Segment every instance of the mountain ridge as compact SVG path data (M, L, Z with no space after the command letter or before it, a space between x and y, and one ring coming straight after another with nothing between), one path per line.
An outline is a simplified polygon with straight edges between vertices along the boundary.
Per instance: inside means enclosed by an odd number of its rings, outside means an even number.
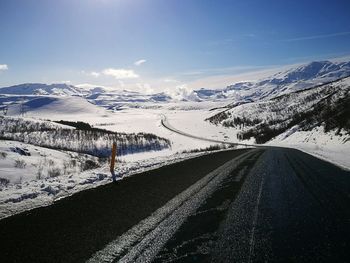
M255 101L264 99L268 99L292 92L305 89L349 76L350 76L350 61L334 62L325 60L323 61L315 61L301 65L292 67L256 81L246 81L238 82L221 89L207 89L203 88L192 91L190 94L176 95L165 92L161 92L152 94L144 94L140 92L121 90L110 91L98 86L89 88L85 88L63 83L55 84L27 83L6 87L0 88L0 94L31 95L81 96L97 104L104 104L107 100L109 105L113 102L146 102L161 103L179 101L213 101L222 100L245 101Z

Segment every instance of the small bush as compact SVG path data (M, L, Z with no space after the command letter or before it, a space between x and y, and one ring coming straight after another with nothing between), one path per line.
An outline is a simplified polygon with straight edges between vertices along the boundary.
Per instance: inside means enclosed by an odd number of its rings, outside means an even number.
M5 186L7 186L8 185L10 181L8 179L4 178L0 178L0 185Z
M77 165L77 160L75 159L71 159L70 164L71 167L76 167Z
M100 167L100 165L96 162L92 160L86 160L84 164L82 166L82 171L93 169Z
M64 161L63 164L63 174L67 174L68 169L70 165L71 164L67 161Z
M7 153L5 152L0 152L0 159L6 159L7 155Z
M52 178L60 176L61 173L59 168L50 168L48 171L48 177L51 177Z
M105 163L108 161L108 158L104 157L99 157L98 160L99 164L103 165Z
M43 167L44 166L40 165L39 164L36 176L36 179L41 180L39 179L43 179Z
M14 167L24 169L26 166L27 165L25 161L24 160L20 160L19 159L15 160L15 162Z

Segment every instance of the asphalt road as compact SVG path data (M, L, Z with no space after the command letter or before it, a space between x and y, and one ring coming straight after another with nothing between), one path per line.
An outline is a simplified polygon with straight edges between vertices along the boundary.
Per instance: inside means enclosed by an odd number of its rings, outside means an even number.
M37 209L0 221L1 250L0 262L205 262L349 262L350 240L350 173L331 164L299 151L291 149L269 147L265 149L245 150L222 152L197 158L131 177L113 184L82 192L48 207Z
M224 201L225 209L218 203L192 214L157 256L154 261L163 262L190 262L197 261L204 262L208 261L217 262L350 262L350 199L350 172L297 150L283 148L263 147L266 151L253 167L235 201L231 202L233 193L230 198L230 209L227 208L228 200ZM212 141L212 140L192 135L172 127L168 122L166 116L162 116L161 124L167 129L184 136L202 140ZM232 183L226 183L224 189L234 188L237 183L233 172L233 179L227 178ZM198 233L184 239L183 233L195 233L197 228ZM207 215L207 211L216 215L212 219ZM217 190L217 196L223 195L225 191ZM207 202L213 202L215 195L208 198ZM210 225L211 231L203 231ZM216 218L217 214L221 215L220 219ZM212 226L221 224L219 228ZM252 164L247 166L252 168ZM202 242L197 240L206 240Z
M196 211L189 216L186 221L166 243L153 259L154 262L350 262L350 173L335 166L304 153L293 149L273 148L268 148L252 166L252 160L248 159L244 162L227 177ZM236 179L242 172L244 181Z
M101 250L109 243L149 216L158 209L212 171L227 162L249 150L235 150L233 151L220 152L195 158L129 177L114 183L81 192L57 202L50 206L36 209L14 216L0 220L0 262L85 262L97 251Z

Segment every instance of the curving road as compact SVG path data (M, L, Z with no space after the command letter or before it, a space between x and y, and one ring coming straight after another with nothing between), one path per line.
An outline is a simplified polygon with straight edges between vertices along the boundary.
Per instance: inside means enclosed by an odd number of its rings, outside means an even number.
M221 144L236 145L246 146L261 147L260 145L250 144L236 143L219 140L216 140L203 137L190 134L183 131L177 129L172 126L168 121L167 117L163 114L161 116L161 125L165 128L171 131L189 138L195 139L203 141L212 142Z

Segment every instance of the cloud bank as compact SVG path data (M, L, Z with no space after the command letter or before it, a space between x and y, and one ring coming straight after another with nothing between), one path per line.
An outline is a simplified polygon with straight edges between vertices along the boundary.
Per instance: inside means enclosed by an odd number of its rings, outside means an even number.
M111 76L118 80L125 79L132 79L139 78L139 74L138 76L133 70L121 69L108 68L108 69L103 70L102 73L103 74L107 76Z
M0 64L0 71L8 70L8 65L6 64Z

